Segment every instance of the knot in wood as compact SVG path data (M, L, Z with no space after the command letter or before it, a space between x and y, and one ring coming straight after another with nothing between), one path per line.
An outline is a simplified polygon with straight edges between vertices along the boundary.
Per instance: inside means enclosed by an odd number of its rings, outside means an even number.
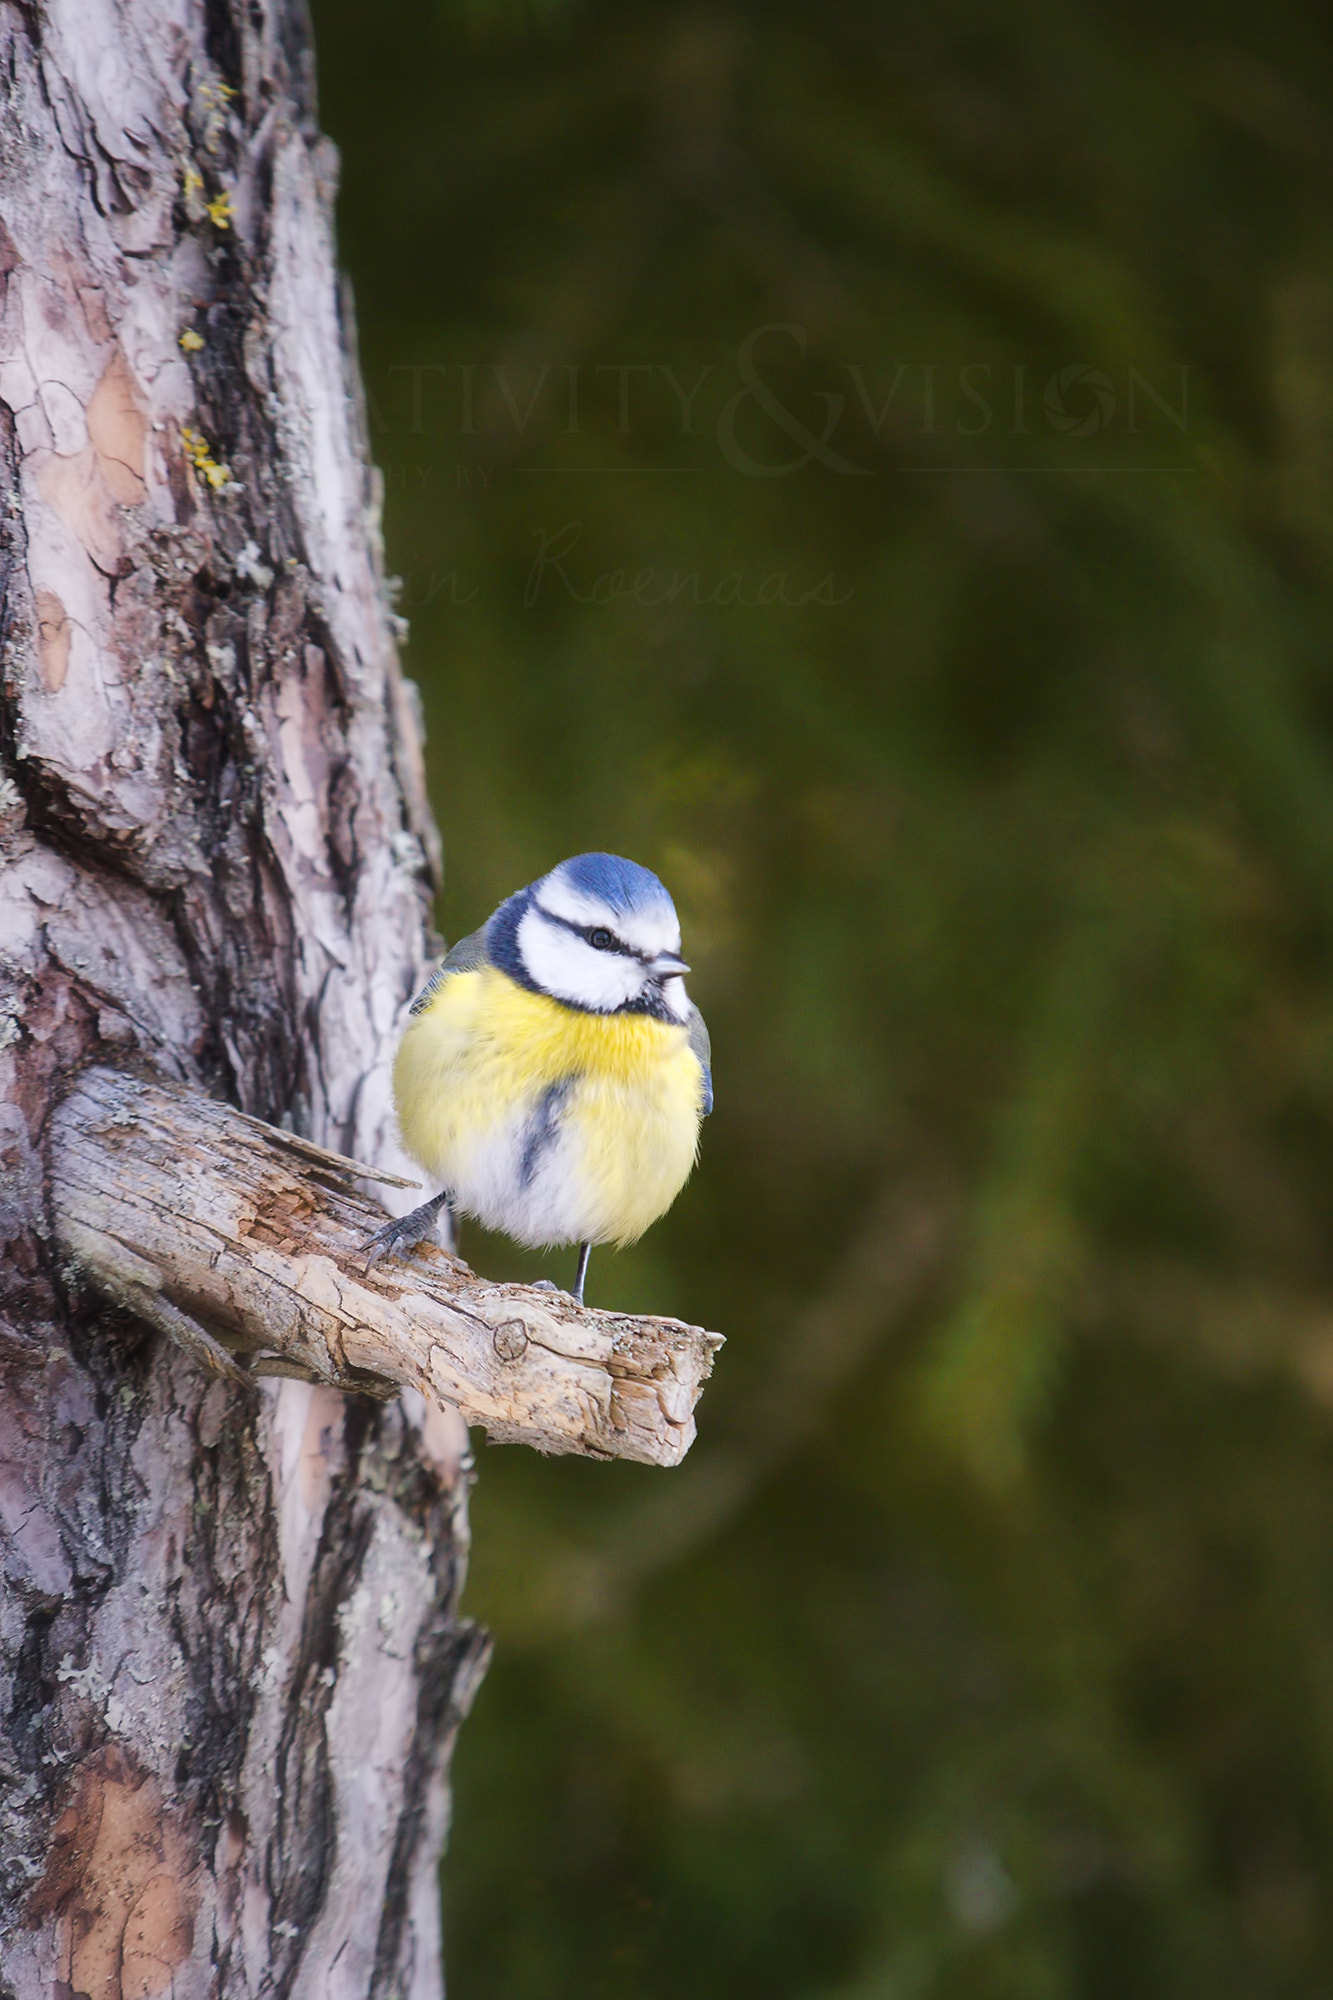
M528 1345L528 1332L523 1320L515 1319L501 1323L494 1331L493 1342L496 1353L504 1361L516 1361L522 1357Z

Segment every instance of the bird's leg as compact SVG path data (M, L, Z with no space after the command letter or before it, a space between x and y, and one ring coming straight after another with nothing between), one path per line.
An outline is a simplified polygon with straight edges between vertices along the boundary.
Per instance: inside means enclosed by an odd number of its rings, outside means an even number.
M584 1242L579 1245L580 1251L578 1265L574 1284L571 1290L563 1295L571 1298L580 1305L584 1303L583 1294L584 1286L591 1248L591 1242ZM532 1281L531 1288L561 1294L561 1289L552 1279L544 1277Z
M365 1245L367 1271L387 1254L402 1255L431 1234L440 1209L449 1202L449 1191L444 1190L434 1198L420 1205L405 1216L391 1220L371 1237Z

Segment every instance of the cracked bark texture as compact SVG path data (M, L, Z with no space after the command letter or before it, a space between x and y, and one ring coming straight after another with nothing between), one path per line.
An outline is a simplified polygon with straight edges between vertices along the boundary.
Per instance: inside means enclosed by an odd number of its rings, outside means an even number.
M398 672L330 219L335 157L316 129L308 26L295 0L0 0L0 1506L0 1994L7 1996L433 1995L441 1989L435 1864L444 1834L446 1756L485 1650L455 1611L466 1541L466 1433L406 1398L383 1407L291 1380L246 1401L133 1320L98 1307L53 1252L40 1160L50 1113L73 1069L95 1059L169 1076L360 1159L396 1169L387 1075L398 1017L424 971L434 850L413 708Z

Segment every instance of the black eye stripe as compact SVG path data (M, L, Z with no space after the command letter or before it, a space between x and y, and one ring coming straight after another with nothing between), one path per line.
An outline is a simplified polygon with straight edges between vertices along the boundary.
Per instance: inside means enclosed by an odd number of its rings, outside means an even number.
M656 957L656 953L638 950L620 938L607 925L582 925L554 913L538 903L537 907L546 921L566 930L591 945L594 935L604 933L612 939L611 945L596 946L592 948L612 952L632 960L645 967L651 965Z
M555 924L600 950L609 951L647 963L647 958L620 939L606 925L582 925L543 909L542 914L548 921ZM592 943L596 937L605 937L610 942L599 945Z

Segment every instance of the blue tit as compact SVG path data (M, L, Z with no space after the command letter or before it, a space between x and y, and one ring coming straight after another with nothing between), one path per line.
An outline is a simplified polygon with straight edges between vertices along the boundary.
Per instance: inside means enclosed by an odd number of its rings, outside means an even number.
M413 1005L394 1067L394 1098L407 1151L444 1187L434 1198L378 1232L367 1247L369 1262L407 1249L430 1233L445 1203L530 1246L580 1245L573 1296L581 1301L591 1245L631 1243L672 1204L695 1163L701 1119L712 1110L709 1034L686 993L679 921L669 893L653 873L626 859L596 852L569 859L501 904L482 929L453 946Z

